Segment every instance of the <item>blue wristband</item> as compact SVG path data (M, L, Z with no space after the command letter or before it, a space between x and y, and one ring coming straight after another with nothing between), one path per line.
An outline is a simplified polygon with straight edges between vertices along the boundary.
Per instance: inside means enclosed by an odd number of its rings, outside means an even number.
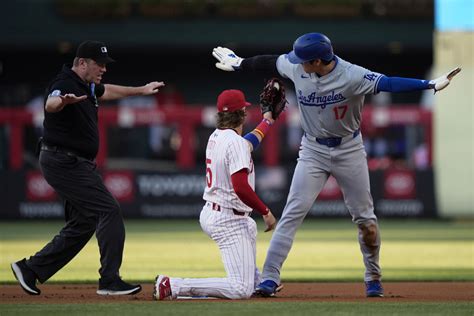
M403 92L416 91L428 89L432 88L430 85L429 80L424 80L407 78L397 77L388 77L384 76L379 80L377 88L377 92L383 91L390 92Z
M251 132L249 132L243 137L252 144L254 150L259 146L260 142L256 135Z

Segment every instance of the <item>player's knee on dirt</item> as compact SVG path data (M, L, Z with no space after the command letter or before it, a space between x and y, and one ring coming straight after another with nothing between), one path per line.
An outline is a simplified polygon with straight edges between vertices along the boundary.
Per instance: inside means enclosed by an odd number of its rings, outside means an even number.
M369 221L367 222L361 223L358 225L360 233L362 237L363 242L368 246L372 246L373 247L378 245L378 226L376 222L374 221Z
M233 299L249 299L253 293L254 292L254 288L253 284L245 284L244 282L240 281L235 281L233 285L234 288L233 295L228 298Z

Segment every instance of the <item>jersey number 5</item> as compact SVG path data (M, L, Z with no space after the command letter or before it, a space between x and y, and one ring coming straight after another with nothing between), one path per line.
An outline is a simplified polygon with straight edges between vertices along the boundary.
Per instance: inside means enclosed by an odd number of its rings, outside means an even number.
M207 158L206 159L206 177L207 187L210 188L212 184L212 171L210 167L211 161L212 163L211 159Z
M333 110L335 114L335 119L338 120L343 119L347 111L348 106L346 105L341 105L343 106L338 106L333 108Z

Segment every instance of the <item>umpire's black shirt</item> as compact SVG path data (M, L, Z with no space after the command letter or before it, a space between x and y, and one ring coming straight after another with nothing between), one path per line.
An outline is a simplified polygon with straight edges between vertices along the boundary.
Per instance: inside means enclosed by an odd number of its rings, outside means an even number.
M88 159L94 159L97 155L99 143L98 128L98 98L104 94L105 89L103 84L86 83L72 70L70 65L64 65L61 71L48 87L45 99L50 95L55 96L72 93L77 96L88 95L88 98L80 102L66 105L61 111L54 113L45 112L43 139L46 144L62 147L73 151L79 155Z

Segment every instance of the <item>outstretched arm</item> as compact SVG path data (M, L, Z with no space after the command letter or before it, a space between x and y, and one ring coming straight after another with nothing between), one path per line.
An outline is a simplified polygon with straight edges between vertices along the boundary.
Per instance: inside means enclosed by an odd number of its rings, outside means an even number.
M74 94L69 94L61 95L57 93L53 92L53 94L49 95L46 102L45 107L46 112L51 113L55 113L61 111L66 105L76 103L86 99L87 97L86 95L78 96ZM60 90L55 90L58 91Z
M280 56L276 55L258 55L253 57L245 58L245 59L238 56L231 50L227 48L223 47L218 47L213 49L212 55L218 60L216 67L222 70L227 71L254 71L265 72L274 76L279 75L276 65L277 58Z
M104 85L105 89L104 94L99 98L102 100L114 100L119 99L125 97L141 95L149 95L157 93L159 90L159 88L165 85L163 82L158 82L154 81L147 84L143 86L137 87L119 86L121 85L106 84Z
M243 59L241 66L241 71L254 71L265 72L270 74L274 76L280 76L276 66L276 62L279 56L277 55L258 55L253 57Z
M438 78L431 80L423 80L407 78L397 77L389 77L383 76L380 80L377 87L377 92L383 91L390 92L405 92L422 90L429 89L434 89L435 93L447 87L454 76L458 74L462 70L459 67L454 69L448 73Z

